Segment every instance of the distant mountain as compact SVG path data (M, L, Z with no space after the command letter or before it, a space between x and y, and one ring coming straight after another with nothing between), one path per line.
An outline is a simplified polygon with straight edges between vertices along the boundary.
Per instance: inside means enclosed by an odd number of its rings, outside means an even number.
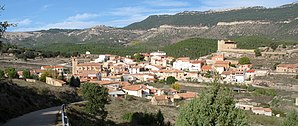
M175 14L176 15L153 15L140 22L133 23L123 28L126 29L146 29L157 28L162 25L183 26L206 26L210 27L218 25L218 23L223 24L220 22L237 22L252 21L267 22L275 24L280 24L289 23L297 19L298 15L298 6L297 2L292 4L284 5L276 8L254 7L235 9L222 10L218 11L214 10L206 11L202 12L198 11L187 11Z
M174 15L153 15L140 22L134 23L123 28L116 28L104 26L96 26L91 28L70 30L64 29L54 29L30 32L16 32L6 33L5 37L9 43L13 43L18 45L37 48L43 48L48 47L53 44L59 44L64 43L64 45L70 43L81 44L94 43L98 46L103 46L128 47L147 49L160 49L171 44L190 38L204 38L213 39L236 38L246 36L266 37L270 40L279 41L298 41L298 3L294 3L274 8L254 7L234 9L224 10L217 11L213 10L201 12L195 11L189 11L178 13Z

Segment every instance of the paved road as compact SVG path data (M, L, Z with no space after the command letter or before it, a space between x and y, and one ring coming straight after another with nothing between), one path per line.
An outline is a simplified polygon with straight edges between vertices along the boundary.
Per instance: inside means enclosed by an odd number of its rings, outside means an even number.
M56 125L56 115L59 111L60 110L60 106L56 106L58 107L53 107L45 109L32 112L16 118L10 120L5 124L2 126L52 126Z

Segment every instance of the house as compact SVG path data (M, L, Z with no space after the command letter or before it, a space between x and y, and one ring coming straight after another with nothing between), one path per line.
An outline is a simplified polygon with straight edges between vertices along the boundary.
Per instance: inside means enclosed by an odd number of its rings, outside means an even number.
M253 109L253 105L242 104L240 103L236 103L235 106L237 108L245 110L252 110Z
M116 90L120 88L121 82L109 81L90 81L88 82L96 84L101 85L107 88Z
M246 78L245 77L245 73L241 71L236 71L235 73L235 77L236 83L241 83L245 82Z
M252 112L258 115L261 115L272 116L272 109L270 108L257 107L253 107L252 110Z
M78 77L79 77L82 82L86 81L95 80L101 80L102 76L101 78L101 73L97 73L96 71L89 71L89 73L81 73L74 75Z
M179 70L185 70L189 71L189 69L191 66L190 62L190 58L188 57L179 57L181 58L177 58L175 62L173 62L173 68Z
M154 52L150 53L150 61L151 65L155 65L159 66L166 67L167 64L166 53L162 51L156 51L158 52Z
M170 70L162 69L164 70L154 71L150 71L154 74L158 76L157 77L160 79L165 79L170 76L173 76L174 77L178 80L182 80L184 77L184 72L180 70Z
M46 77L46 83L50 85L57 86L62 86L66 84L66 82L61 80L56 79L48 77Z
M154 105L165 105L174 106L174 98L166 95L158 95L160 96L155 95L151 100L151 104Z
M198 94L195 92L188 92L184 93L178 93L174 95L174 99L179 99L190 100L196 97L197 97Z
M251 81L254 80L256 74L255 70L251 69L249 70L247 70L245 76L245 77L247 81Z
M298 64L280 64L276 66L276 72L280 72L293 73L298 73Z
M224 54L218 54L220 55L216 55L212 57L211 56L211 60L216 61L224 61Z
M138 97L145 97L149 95L150 95L150 90L143 84L139 84L137 85L133 85L122 87L123 90L126 94L131 95Z
M199 60L190 60L190 66L189 71L192 72L197 72L201 71L201 68L204 63L203 61Z
M203 72L212 71L212 66L207 65L203 65L202 68L202 70Z
M129 63L133 63L135 61L133 59L129 58L124 58L123 62L129 64Z
M41 66L41 70L50 70L57 71L59 73L64 72L64 67L62 66Z
M144 67L138 66L130 66L128 69L129 73L132 74L136 74L141 73L140 70L140 69Z
M108 90L109 96L119 98L125 98L126 93L125 92L121 90L117 90L112 88L108 88Z
M105 61L109 60L109 56L107 55L99 55L99 57L95 59L94 63L95 62L98 63L107 62Z

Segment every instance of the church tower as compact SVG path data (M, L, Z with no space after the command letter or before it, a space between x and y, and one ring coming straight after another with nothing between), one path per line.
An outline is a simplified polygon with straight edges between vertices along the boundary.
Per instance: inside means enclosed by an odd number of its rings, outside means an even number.
M76 57L71 57L72 61L72 74L74 74L72 75L77 74L77 66L78 62Z

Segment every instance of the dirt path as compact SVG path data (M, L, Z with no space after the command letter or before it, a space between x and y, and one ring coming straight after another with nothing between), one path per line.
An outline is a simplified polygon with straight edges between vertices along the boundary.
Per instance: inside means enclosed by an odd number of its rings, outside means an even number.
M10 120L5 124L2 126L55 126L56 124L56 115L59 111L60 110L60 106L55 106L57 107L53 107L36 111L32 112L16 118Z

